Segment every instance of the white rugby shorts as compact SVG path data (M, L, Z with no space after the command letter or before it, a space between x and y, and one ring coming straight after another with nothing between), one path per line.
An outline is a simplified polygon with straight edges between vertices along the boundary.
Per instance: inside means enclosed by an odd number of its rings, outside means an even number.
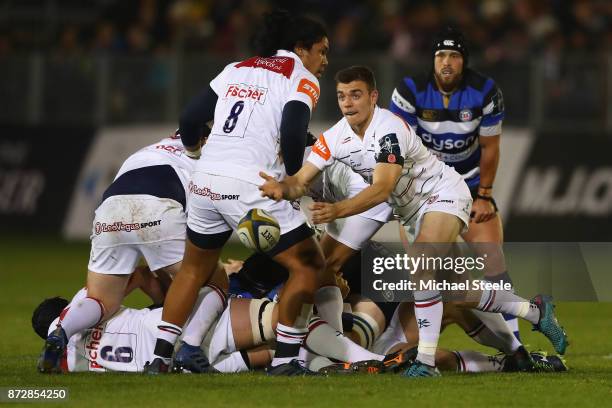
M280 226L281 234L285 234L305 223L306 219L303 213L289 202L285 200L278 202L262 196L258 185L235 178L215 175L197 171L192 174L192 179L189 185L188 212L187 227L197 233L207 235L217 234L231 230L236 230L239 221L250 209L257 208L265 210L275 217Z
M403 226L409 231L410 235L414 234L415 239L418 236L424 215L429 212L442 212L457 216L462 221L463 225L460 234L467 231L469 225L472 202L471 194L467 185L462 179L449 179L440 183L432 194L428 198L424 199L415 215L408 220L402 219Z
M174 264L182 260L184 252L186 228L186 215L181 204L171 199L154 197L149 195L120 195L107 198L96 210L92 228L90 257L88 269L93 272L105 274L131 274L142 255L152 271Z

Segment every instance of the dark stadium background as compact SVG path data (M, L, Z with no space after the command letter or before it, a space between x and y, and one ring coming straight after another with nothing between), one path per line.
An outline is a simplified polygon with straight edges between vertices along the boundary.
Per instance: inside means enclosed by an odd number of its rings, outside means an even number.
M329 0L283 1L245 0L0 0L0 387L67 387L72 405L108 406L110 396L123 405L154 406L192 405L223 406L399 406L407 403L443 406L532 406L609 406L611 378L610 319L612 300L611 249L612 209L612 2L608 0L388 0L374 1ZM117 375L40 376L34 369L42 341L30 330L30 313L43 298L58 295L69 297L84 284L93 211L123 160L138 148L166 136L175 129L182 106L227 63L249 56L249 39L262 13L279 5L318 16L327 24L330 38L330 66L321 81L321 97L310 128L318 133L340 118L335 99L333 73L352 64L368 64L375 72L381 94L380 105L386 108L394 86L403 76L431 68L430 40L448 22L463 30L470 43L470 65L496 80L504 93L506 113L502 138L502 157L494 192L505 222L506 240L522 248L510 263L517 288L553 287L558 300L579 300L558 303L557 312L571 338L567 359L571 373L536 375L521 374L461 375L446 374L441 381L418 380L410 387L404 378L390 376L295 379L269 378L255 374L210 377L174 376L163 378ZM475 344L455 327L443 333L440 345L457 349L475 348ZM545 340L522 325L521 334L530 349L551 349ZM126 298L127 306L143 307L150 303L141 293ZM223 256L244 257L247 250L234 243ZM396 239L396 224L383 231L381 239ZM595 242L585 247L571 242Z
M429 69L431 65L430 44L432 36L449 22L463 30L470 43L470 65L495 79L503 91L506 105L501 164L495 191L506 223L507 241L610 241L612 202L612 102L612 2L601 0L561 0L333 1L315 0L286 3L281 1L105 0L0 0L0 164L0 223L3 231L40 231L85 239L95 195L110 181L117 166L131 152L127 145L109 155L108 162L93 175L83 169L97 134L121 126L150 126L150 138L140 139L142 145L162 137L174 128L182 106L228 62L249 56L249 40L262 13L278 5L319 16L328 26L331 46L330 65L321 83L322 97L311 126L316 132L340 118L333 91L333 73L351 64L367 64L375 70L381 94L380 106L387 106L392 89L403 76ZM70 214L78 194L89 194L90 204L79 211L80 232L67 232ZM134 129L121 127L125 140L131 140Z

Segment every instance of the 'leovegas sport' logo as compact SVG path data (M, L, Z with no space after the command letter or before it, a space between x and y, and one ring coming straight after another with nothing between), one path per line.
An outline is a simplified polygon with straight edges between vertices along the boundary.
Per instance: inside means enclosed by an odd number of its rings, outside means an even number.
M331 153L329 148L323 135L322 133L319 138L315 144L313 145L312 152L316 153L317 154L325 160L329 160Z
M298 85L297 91L304 93L309 96L312 102L313 108L315 107L319 99L320 91L317 85L311 81L305 78L302 78Z
M247 84L228 84L227 91L226 89L225 97L235 97L241 99L251 99L260 103L261 104L265 103L267 92L267 88L259 87Z

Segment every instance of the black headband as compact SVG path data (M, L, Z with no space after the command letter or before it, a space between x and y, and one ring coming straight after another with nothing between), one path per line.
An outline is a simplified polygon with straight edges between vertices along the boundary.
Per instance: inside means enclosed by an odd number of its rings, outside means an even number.
M467 47L466 42L463 36L460 32L455 30L451 28L448 28L438 35L436 40L432 48L432 56L435 56L436 52L442 50L453 50L459 52L463 56L464 62L464 66L467 66L469 54Z

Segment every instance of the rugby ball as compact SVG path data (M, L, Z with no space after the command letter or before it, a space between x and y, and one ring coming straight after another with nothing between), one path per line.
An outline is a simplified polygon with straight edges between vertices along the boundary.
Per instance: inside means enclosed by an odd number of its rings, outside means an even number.
M240 220L237 227L237 234L243 245L252 250L257 252L264 253L270 251L278 242L280 238L280 227L277 220L269 213L261 209L254 208L248 211Z

